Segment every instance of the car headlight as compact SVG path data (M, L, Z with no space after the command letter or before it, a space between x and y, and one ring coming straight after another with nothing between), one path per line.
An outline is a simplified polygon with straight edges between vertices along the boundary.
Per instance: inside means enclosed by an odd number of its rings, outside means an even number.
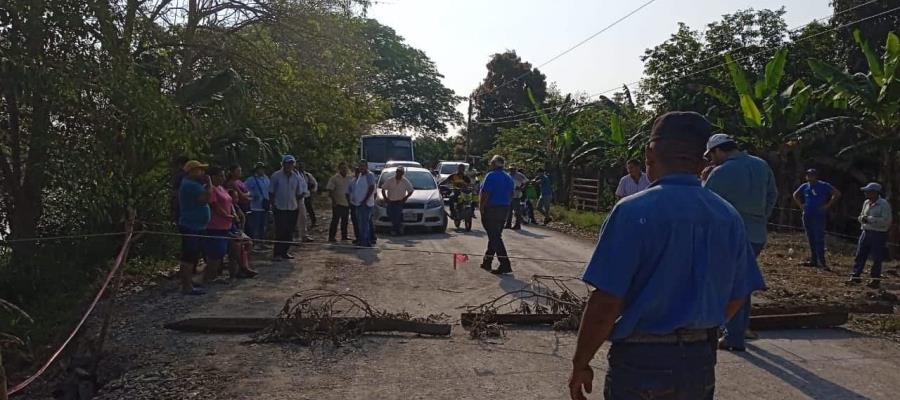
M444 205L443 201L439 200L430 200L426 205L426 209L442 208Z

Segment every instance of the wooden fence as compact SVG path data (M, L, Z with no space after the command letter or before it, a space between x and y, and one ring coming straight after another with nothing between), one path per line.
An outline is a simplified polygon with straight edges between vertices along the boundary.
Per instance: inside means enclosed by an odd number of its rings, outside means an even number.
M573 208L578 210L593 211L600 211L601 203L601 181L597 179L578 178L574 178L570 190L570 201Z

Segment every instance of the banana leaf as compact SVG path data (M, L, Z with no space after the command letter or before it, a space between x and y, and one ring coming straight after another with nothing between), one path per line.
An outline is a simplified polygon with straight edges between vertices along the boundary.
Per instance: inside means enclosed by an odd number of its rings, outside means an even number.
M758 128L763 126L762 115L755 102L749 94L740 94L740 103L744 119L748 126Z
M860 29L853 30L853 37L863 52L867 60L870 70L873 79L878 86L884 86L885 80L884 70L881 62L879 58L867 41L862 38Z
M747 79L746 75L741 66L736 63L730 53L725 55L726 64L726 68L732 78L733 83L739 95L744 95L751 96L752 94L751 87Z
M765 65L765 92L763 96L769 96L774 95L777 91L784 74L784 70L787 58L788 51L787 48L781 48L769 62Z

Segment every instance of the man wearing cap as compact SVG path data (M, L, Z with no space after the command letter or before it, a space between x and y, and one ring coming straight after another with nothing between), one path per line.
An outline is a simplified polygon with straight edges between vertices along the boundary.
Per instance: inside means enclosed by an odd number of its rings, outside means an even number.
M625 197L635 194L646 189L650 186L650 182L646 174L641 169L641 164L637 159L632 159L627 162L626 166L627 174L621 178L615 192L616 197L620 200Z
M599 240L581 279L594 288L582 317L569 385L571 399L583 400L592 389L593 372L589 364L603 343L611 340L604 391L606 399L648 398L664 393L666 398L691 399L712 399L714 395L716 354L715 344L720 326L737 312L752 291L762 289L764 285L740 215L731 205L701 185L698 175L704 165L703 153L711 130L709 122L699 114L691 112L670 112L655 120L646 150L647 172L652 183L647 190L625 198L616 205L601 229Z
M275 225L275 240L279 242L274 245L273 257L276 261L295 258L288 251L294 230L297 225L299 212L305 212L303 205L303 200L308 194L306 180L295 170L296 160L292 155L285 155L282 159L282 169L275 172L270 176L269 196L271 200Z
M765 161L739 150L736 141L727 134L720 133L712 135L707 143L705 156L715 167L709 174L703 186L719 195L735 208L741 216L755 256L759 256L767 241L767 224L777 202L778 194L774 173ZM719 343L719 348L735 351L745 351L745 333L749 327L751 300L748 296L739 312L726 323L725 335Z
M488 246L482 263L481 268L495 274L506 274L512 272L511 265L502 237L502 232L509 213L516 184L511 176L504 171L505 159L496 154L490 161L491 170L486 176L480 189L479 208L481 215L481 221L488 237ZM492 264L495 256L499 258L500 267L496 270L492 270Z
M180 268L178 273L182 293L194 295L204 294L202 289L193 287L193 277L196 266L202 256L203 240L199 235L203 234L211 217L211 209L209 204L212 197L214 188L210 179L206 174L207 165L195 160L191 160L185 163L183 167L185 174L179 186L178 197L179 208L178 227L179 231L182 235L181 242Z
M252 239L261 240L266 240L266 232L270 199L269 194L270 179L266 174L266 168L264 163L258 162L254 167L254 174L245 179L244 183L251 195L250 208L250 213L247 218L247 233ZM264 244L260 241L257 246L264 249Z
M818 179L818 172L814 169L808 169L806 173L807 182L800 185L793 194L793 198L796 204L803 209L803 222L810 248L810 260L804 265L828 269L825 257L825 229L827 212L840 197L841 193L829 183Z
M880 196L882 189L880 184L872 182L861 188L866 197L865 201L858 219L861 225L861 234L859 238L852 276L848 283L853 284L861 283L861 276L869 255L871 254L873 261L870 273L871 280L867 286L876 289L880 287L882 261L885 255L888 233L892 220L892 211L889 202Z

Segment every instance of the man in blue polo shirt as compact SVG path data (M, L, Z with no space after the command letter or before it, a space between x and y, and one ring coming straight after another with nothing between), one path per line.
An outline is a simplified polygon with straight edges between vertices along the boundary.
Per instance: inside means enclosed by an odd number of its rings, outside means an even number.
M581 278L595 289L588 301L581 323L569 386L571 398L581 400L592 390L593 372L589 364L604 341L611 340L604 392L607 399L633 398L654 393L666 393L667 398L692 399L712 399L714 395L717 328L735 314L752 291L763 288L764 284L740 216L735 209L720 197L701 186L698 176L705 164L703 155L711 127L705 118L694 112L672 112L659 117L654 123L646 153L647 172L653 184L647 190L623 199L615 206L601 230L595 251Z
M488 246L481 267L495 274L504 274L512 272L511 265L502 237L502 232L509 212L515 186L513 179L504 171L505 159L500 156L494 156L491 160L491 171L487 174L481 187L479 208L481 213L481 220L488 237ZM500 267L496 270L492 270L492 265L495 254L499 259Z
M802 184L793 194L793 198L796 204L803 209L803 222L810 248L810 260L804 265L824 269L828 269L825 256L825 229L827 212L840 197L841 193L829 183L818 179L818 172L814 169L808 169L806 173L807 182Z

